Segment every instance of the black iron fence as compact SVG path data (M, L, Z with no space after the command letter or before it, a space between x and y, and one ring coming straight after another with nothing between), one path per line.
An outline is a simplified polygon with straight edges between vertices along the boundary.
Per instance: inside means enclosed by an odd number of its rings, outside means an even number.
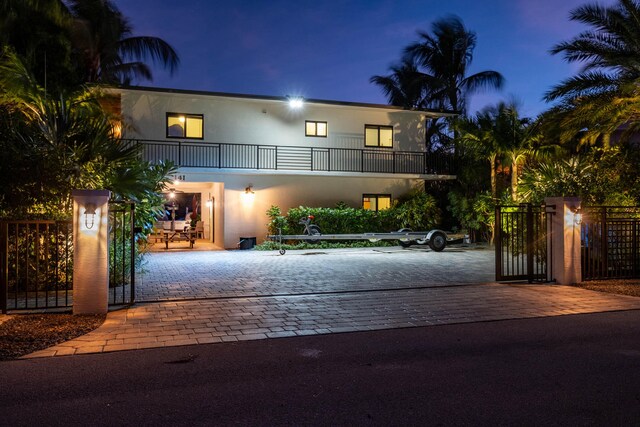
M496 216L494 240L495 244L496 280L501 281L513 280L546 281L551 275L547 261L548 257L547 251L552 249L547 241L547 234L550 228L550 218L551 212L547 212L547 206L534 206L530 204L524 204L515 206L496 206Z
M135 281L136 247L134 221L135 223L135 204L131 202L109 202L109 303L113 305L132 304L135 300Z
M128 140L127 144L135 144L141 147L142 159L153 163L170 160L182 167L187 167L243 169L292 170L371 173L455 175L455 167L452 155L445 153L430 153L403 151L368 149L329 148L219 143L146 140Z
M73 238L71 221L2 221L0 225L1 229L0 234L0 308L4 314L8 310L39 309L67 307L72 306L73 290Z
M623 278L640 278L640 207L610 206L593 206L582 208L581 241L581 251L582 276L583 280Z
M73 227L71 221L54 221L50 220L30 221L0 221L0 309L4 314L9 310L32 310L70 308L73 304ZM134 226L135 216L135 205L131 202L110 202L109 210L109 305L132 304L135 300L135 276L136 254Z

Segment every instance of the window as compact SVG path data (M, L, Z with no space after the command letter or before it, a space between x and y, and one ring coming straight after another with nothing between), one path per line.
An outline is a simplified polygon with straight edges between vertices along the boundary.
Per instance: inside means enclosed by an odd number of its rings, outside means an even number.
M167 138L180 138L203 139L203 125L204 119L203 115L174 113L167 113L166 132Z
M375 211L383 210L391 208L391 195L387 194L363 194L363 209Z
M305 121L305 136L327 137L327 121Z
M365 146L378 147L382 147L393 148L393 127L391 126L369 125L365 125Z

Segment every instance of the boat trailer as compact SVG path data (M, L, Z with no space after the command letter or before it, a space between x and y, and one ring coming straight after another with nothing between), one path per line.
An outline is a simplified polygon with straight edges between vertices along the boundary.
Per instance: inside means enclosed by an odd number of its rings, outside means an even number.
M322 240L334 241L343 240L367 240L371 242L375 242L383 240L397 240L402 247L408 247L414 244L423 245L428 245L433 251L438 252L443 251L448 243L461 243L463 239L450 239L444 231L436 229L425 232L416 232L406 229L402 229L396 232L380 233L344 234L322 234L317 230L312 229L310 234L290 235L282 235L280 229L278 235L269 235L268 238L275 241L279 244L279 253L283 255L287 252L282 247L282 242L288 240L302 240L308 243L316 243Z

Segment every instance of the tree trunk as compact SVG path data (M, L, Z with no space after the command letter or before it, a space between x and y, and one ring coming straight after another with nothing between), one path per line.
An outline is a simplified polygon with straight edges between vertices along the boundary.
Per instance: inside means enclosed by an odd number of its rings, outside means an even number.
M490 157L491 171L491 195L493 200L497 200L497 188L496 167L496 157L497 156L493 155Z
M511 173L511 197L513 202L517 201L518 178L518 167L517 158L513 157L515 158L512 158Z

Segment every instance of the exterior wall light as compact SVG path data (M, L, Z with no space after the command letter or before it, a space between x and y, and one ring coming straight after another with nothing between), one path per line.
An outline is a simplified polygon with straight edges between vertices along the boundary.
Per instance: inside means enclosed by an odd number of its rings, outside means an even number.
M95 203L87 203L85 206L84 216L84 220L86 229L92 229L95 223L96 208L97 208Z
M302 97L290 97L288 98L289 102L289 105L291 109L299 109L303 107L304 102Z
M245 188L245 194L255 194L255 191L253 191L253 187L251 184Z
M573 215L573 221L575 225L581 225L582 221L582 218L581 209L582 208L573 206L570 208Z

